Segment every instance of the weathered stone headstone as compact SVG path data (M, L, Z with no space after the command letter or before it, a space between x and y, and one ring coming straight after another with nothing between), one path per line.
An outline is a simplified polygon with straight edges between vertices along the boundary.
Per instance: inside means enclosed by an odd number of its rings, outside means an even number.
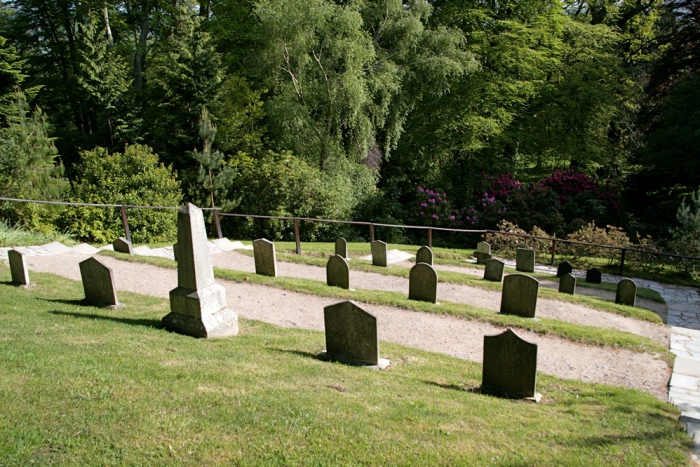
M274 243L266 239L258 239L253 241L254 256L255 264L256 274L273 277L277 277L276 258L275 247Z
M386 242L378 241L371 242L372 261L372 265L386 267L388 266L387 255L387 247Z
M437 303L437 291L438 277L436 272L430 265L423 263L419 263L411 268L409 275L409 299L413 300L424 301L432 303Z
M504 314L511 314L526 317L534 318L536 310L537 298L539 286L539 281L529 276L522 274L510 274L504 278L503 283L500 312Z
M502 282L503 280L505 265L505 263L499 260L493 259L485 260L484 280L498 282Z
M426 246L422 246L416 253L416 258L415 263L424 263L433 266L433 254L432 249Z
M535 251L531 249L516 249L516 271L525 272L534 272L535 264Z
M564 261L558 265L556 277L561 277L565 275L566 274L570 274L573 272L573 268L571 264L567 261Z
M8 250L8 259L10 267L12 284L17 285L21 285L27 287L31 286L28 273L28 269L25 262L24 254L15 250Z
M493 336L484 336L484 346L482 380L482 391L487 392L493 392L510 396L530 398L538 398L536 391L537 345L524 340L514 333L511 328L501 334Z
M374 315L366 311L351 300L324 307L324 321L326 341L326 355L344 361L368 365L377 365L381 367L387 366L389 362L379 357L379 349L377 319Z
M86 296L85 301L93 305L102 307L117 308L123 306L118 302L113 274L112 270L94 257L91 257L79 263L79 267L84 291Z
M568 273L560 277L559 288L559 292L574 295L575 293L577 280L572 274Z
M477 260L477 264L485 264L486 260L492 259L491 251L491 247L489 243L481 241L477 243L477 248L474 255Z
M120 237L113 242L113 247L115 252L117 252L129 254L133 254L133 250L132 243L126 239L122 237Z
M345 238L341 237L340 237L336 239L335 244L335 255L341 256L342 258L346 259L348 258L347 247L347 242Z
M591 283L600 284L602 281L602 275L601 271L594 267L588 270L586 276L586 282Z
M478 242L476 246L476 250L477 252L491 254L491 247L489 243L481 241L482 242Z
M618 284L616 294L615 303L621 304L634 307L636 300L637 286L635 282L629 279L622 279Z
M233 336L238 333L238 316L227 307L225 289L215 282L209 251L205 226L202 211L190 202L178 212L178 287L170 291L170 302L171 312L163 318L163 325L167 328L191 336L209 338Z
M326 266L327 278L327 285L331 286L335 286L346 289L350 289L349 280L349 267L347 262L344 257L337 254L330 258Z

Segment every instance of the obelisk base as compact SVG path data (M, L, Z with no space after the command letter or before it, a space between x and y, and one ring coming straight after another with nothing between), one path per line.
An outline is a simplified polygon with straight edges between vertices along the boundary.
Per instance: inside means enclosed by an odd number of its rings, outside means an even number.
M199 291L195 291L179 287L170 291L171 312L162 319L163 326L170 330L195 337L210 338L228 337L238 334L238 321L237 314L230 309L226 307L225 289L216 283Z

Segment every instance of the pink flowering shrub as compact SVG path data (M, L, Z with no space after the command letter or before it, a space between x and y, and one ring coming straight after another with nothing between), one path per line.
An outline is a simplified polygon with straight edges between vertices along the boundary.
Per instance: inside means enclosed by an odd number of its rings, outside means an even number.
M435 226L456 226L457 216L447 198L446 193L435 191L418 186L417 191L416 200L411 210L409 210L409 216L410 222L418 225Z

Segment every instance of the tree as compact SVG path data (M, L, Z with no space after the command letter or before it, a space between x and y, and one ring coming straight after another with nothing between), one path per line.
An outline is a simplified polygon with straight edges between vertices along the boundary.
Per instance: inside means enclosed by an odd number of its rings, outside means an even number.
M26 76L21 70L24 60L21 60L15 48L8 44L6 38L0 36L0 127L7 123L5 120L7 115L12 112L13 106L13 98L15 95L15 89L21 85Z

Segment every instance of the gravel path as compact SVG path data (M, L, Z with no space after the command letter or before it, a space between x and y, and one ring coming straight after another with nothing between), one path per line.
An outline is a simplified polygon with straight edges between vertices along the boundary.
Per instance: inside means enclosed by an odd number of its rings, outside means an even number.
M541 372L565 378L637 388L653 394L662 400L666 399L670 369L666 363L656 356L623 350L580 345L561 338L516 330L521 337L538 344L538 368ZM366 308L378 317L380 339L412 347L441 353L480 362L483 351L483 335L501 333L505 328L455 317L409 311L385 306L367 305ZM220 280L218 282L226 288L229 306L243 318L255 319L287 327L294 327L323 330L323 307L336 302L336 300L257 285ZM103 262L113 269L118 290L122 290L166 298L169 291L177 286L177 274L175 270L160 268L151 265L126 262L107 257L99 257ZM64 254L59 256L30 257L26 260L31 270L53 273L75 280L80 280L78 263L85 259L84 255ZM212 255L212 261L220 266L226 261L234 262L235 269L248 270L253 258L238 254ZM394 277L354 272L353 281L366 280L376 288ZM318 273L324 269L280 262L280 270L283 275L298 267L307 270L305 278ZM128 307L114 313L128 313ZM354 282L356 287L364 287L358 282ZM404 287L404 282L393 283Z

